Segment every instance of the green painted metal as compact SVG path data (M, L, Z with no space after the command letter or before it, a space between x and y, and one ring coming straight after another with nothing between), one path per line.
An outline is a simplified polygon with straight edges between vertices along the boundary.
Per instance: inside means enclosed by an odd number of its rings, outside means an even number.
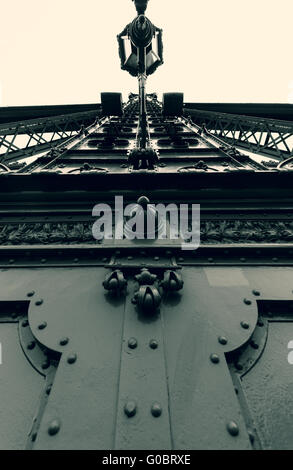
M108 271L103 267L23 269L7 269L0 272L0 290L2 363L0 367L1 409L0 448L67 449L217 449L292 448L290 413L293 381L287 346L292 334L293 268L263 267L199 267L185 266L182 271L184 286L179 292L162 293L161 309L146 316L131 301L139 285L133 277L141 271L137 268L126 269L127 290L116 295L103 289L102 284ZM164 278L165 267L155 271L159 280ZM51 364L43 368L47 357Z

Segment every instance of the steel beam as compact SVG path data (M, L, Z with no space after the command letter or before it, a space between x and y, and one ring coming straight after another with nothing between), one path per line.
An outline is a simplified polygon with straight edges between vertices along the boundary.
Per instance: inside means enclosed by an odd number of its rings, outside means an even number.
M205 125L205 129L210 133L218 136L229 144L240 147L255 153L276 158L281 161L293 155L293 122L248 116L243 116L239 115L185 108L184 114L191 117L196 124Z
M73 135L83 126L87 126L95 121L101 111L97 110L78 113L74 113L56 116L13 122L0 125L0 162L20 160L45 151L56 145L64 142ZM19 136L24 136L28 136L26 143L19 142ZM12 139L8 138L13 135Z

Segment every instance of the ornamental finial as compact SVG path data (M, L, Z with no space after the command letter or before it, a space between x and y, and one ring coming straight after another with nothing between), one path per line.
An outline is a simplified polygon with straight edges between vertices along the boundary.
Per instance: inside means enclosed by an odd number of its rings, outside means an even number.
M144 14L147 8L148 2L150 0L131 0L134 1L138 15Z

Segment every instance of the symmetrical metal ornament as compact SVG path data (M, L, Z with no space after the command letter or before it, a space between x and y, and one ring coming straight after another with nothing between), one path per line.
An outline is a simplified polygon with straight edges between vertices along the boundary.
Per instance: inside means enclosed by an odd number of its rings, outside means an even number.
M103 281L103 287L107 290L115 293L119 295L120 294L126 289L127 283L126 279L125 279L123 274L120 270L116 270L107 275L105 281Z

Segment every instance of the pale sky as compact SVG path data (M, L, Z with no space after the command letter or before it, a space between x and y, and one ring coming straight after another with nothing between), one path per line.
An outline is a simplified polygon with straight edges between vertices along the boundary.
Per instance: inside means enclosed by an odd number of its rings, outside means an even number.
M146 16L164 31L164 64L148 81L148 92L184 91L186 102L267 102L293 103L293 85L292 34L293 0L288 0L172 0L150 0ZM137 80L120 69L116 36L135 16L135 10L132 0L3 0L1 7L0 40L0 106L89 103L100 102L100 91L122 91L126 100L128 92L137 90Z

